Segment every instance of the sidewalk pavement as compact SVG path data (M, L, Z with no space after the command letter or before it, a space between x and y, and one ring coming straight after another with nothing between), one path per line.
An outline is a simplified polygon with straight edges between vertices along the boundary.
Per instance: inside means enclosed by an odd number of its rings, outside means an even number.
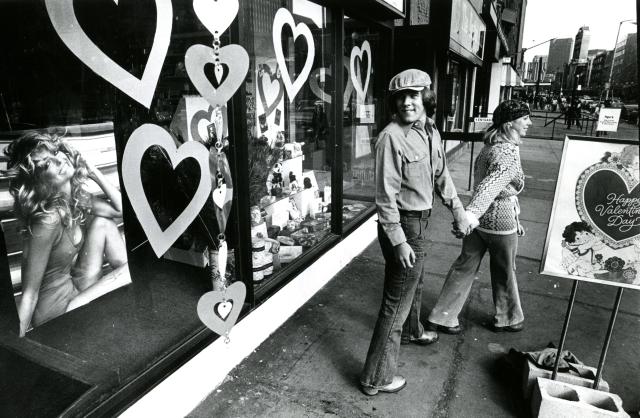
M398 373L406 377L408 387L397 393L367 397L359 391L358 382L380 304L384 270L382 255L376 240L357 257L227 377L226 381L189 415L195 417L495 417L528 416L529 406L521 401L521 377L505 360L505 353L511 348L527 351L543 348L550 341L558 344L572 281L538 274L539 267L562 149L562 142L526 139L520 150L527 183L520 200L526 235L520 241L517 264L520 292L526 319L524 332L495 334L487 328L492 322L492 300L487 256L460 319L466 330L458 336L441 334L438 342L430 346L401 345ZM640 357L640 292L628 289L624 293L603 375L613 392L621 396L627 411L640 410ZM588 365L597 366L617 288L583 282L579 286L565 347ZM449 267L459 253L461 243L450 234L452 216L439 202L433 211L430 227L430 254L423 296L423 316L425 320L438 295ZM470 197L467 187L470 147L466 147L449 166L465 205Z

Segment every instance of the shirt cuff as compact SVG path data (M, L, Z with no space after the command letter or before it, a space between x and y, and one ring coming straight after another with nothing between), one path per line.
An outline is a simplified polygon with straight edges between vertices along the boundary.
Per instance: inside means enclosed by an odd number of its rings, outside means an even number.
M402 228L398 223L396 225L384 227L383 228L388 238L393 246L396 246L406 241L406 237Z

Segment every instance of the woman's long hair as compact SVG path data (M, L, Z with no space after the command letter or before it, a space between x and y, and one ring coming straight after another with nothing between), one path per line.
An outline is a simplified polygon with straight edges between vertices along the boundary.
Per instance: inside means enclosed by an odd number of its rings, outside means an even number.
M500 124L499 126L491 126L484 134L483 138L485 144L490 145L494 145L500 143L508 142L517 145L521 145L522 141L519 135L515 130L510 127L510 122Z
M9 159L7 174L15 176L11 181L9 190L14 199L14 210L16 215L26 229L30 232L33 225L52 215L57 215L64 227L70 227L73 222L81 223L85 221L90 209L91 196L85 189L85 183L87 179L87 166L80 154L63 141L58 135L36 132L30 132L13 141L4 151ZM47 150L55 155L58 151L65 153L75 170L71 180L71 197L51 187L42 176L43 172L33 161L32 154L39 150Z

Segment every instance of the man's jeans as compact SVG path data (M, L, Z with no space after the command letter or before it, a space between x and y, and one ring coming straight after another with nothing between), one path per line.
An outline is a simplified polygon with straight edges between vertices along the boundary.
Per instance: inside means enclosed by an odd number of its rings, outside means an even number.
M490 256L490 270L493 299L495 307L495 326L501 327L517 324L523 321L524 317L520 301L515 272L515 262L518 238L516 233L508 235L489 234L482 231L475 230L464 239L461 253L450 269L436 304L429 316L429 321L435 324L451 327L459 325L458 317L467 299L483 257L488 248Z
M426 234L429 212L425 211L401 216L400 222L408 243L415 253L416 259L412 268L403 268L395 259L393 247L379 224L378 229L378 238L385 261L385 279L382 303L378 316L361 379L362 386L378 388L391 383L396 372L401 336L408 338L421 336L424 330L420 320L420 310L422 295L422 286L427 243Z

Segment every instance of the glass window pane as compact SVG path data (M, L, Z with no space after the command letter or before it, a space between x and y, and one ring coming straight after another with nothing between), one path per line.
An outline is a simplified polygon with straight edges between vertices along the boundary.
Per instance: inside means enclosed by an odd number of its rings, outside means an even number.
M280 269L320 242L330 231L331 176L334 123L331 119L331 99L334 89L329 64L333 59L331 28L327 9L305 0L283 2L272 0L243 2L245 23L241 26L243 42L250 54L251 64L247 88L247 122L249 133L249 171L253 257L253 282L258 287L272 281Z
M343 72L346 76L345 80L343 118L343 184L344 196L342 215L345 224L355 220L359 214L369 207L374 206L375 189L374 166L375 157L372 153L371 140L377 136L379 128L383 126L385 118L384 111L385 84L381 62L384 58L384 53L386 46L385 40L380 30L356 19L345 16L344 25L344 65Z

